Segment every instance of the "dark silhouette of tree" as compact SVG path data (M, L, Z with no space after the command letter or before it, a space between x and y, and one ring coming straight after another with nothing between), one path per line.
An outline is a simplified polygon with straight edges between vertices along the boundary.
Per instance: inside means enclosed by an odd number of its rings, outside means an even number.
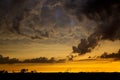
M35 70L33 71L30 72L32 73L37 73L37 71Z
M21 72L19 73L27 73L28 71L28 69L21 69Z
M7 73L9 72L5 70L1 70L0 73Z

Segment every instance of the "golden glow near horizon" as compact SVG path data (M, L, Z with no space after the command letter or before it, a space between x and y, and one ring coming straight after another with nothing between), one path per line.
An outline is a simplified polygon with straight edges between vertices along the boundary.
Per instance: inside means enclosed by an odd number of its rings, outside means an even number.
M31 70L36 70L42 72L82 72L82 71L87 72L100 72L98 71L107 72L120 72L120 61L108 60L109 59L103 60L105 59L99 60L92 60L94 59L98 59L99 55L100 56L106 52L109 54L114 52L118 52L118 54L114 54L110 55L110 58L120 59L119 53L118 51L120 48L120 19L119 15L120 13L119 9L120 5L118 1L111 0L107 2L103 0L85 0L87 1L81 0L26 0L19 0L17 3L17 0L1 0L0 3L0 55L2 55L0 58L1 59L0 66L0 70L17 71L23 68L27 68ZM30 59L30 64L24 64L25 59ZM39 61L43 62L47 61L48 62L55 62L57 63L42 64ZM66 61L65 63L58 63L54 59L59 62ZM38 61L40 64L31 64ZM16 62L20 62L24 61L20 65ZM5 64L8 63L15 63L16 64ZM104 56L107 58L109 55ZM116 40L114 41L108 41L110 40ZM71 53L73 52L79 52L77 53ZM81 51L81 55L79 55ZM87 59L91 59L90 61ZM90 49L95 48L92 50ZM84 60L86 61L79 61Z
M103 60L105 59L95 60L84 60L90 56L92 56L92 57L100 55L105 52L111 53L113 52L117 52L120 47L120 41L110 42L112 41L101 41L100 43L101 45L96 47L91 53L88 53L82 56L75 57L74 59L75 60L70 62L66 61L65 63L32 63L26 64L28 63L20 64L0 64L0 70L7 70L7 71L12 73L13 71L18 72L20 72L21 69L28 69L30 71L34 71L36 70L38 72L71 72L75 73L80 72L120 72L120 61L108 60L109 59ZM64 58L69 55L72 51L71 45L63 44L40 44L32 43L31 45L23 46L24 45L18 46L20 45L6 46L9 48L4 48L3 46L3 50L15 50L17 51L13 53L12 51L7 54L7 52L2 56L8 56L18 58L21 60L31 58L44 57L51 57L60 58L58 57ZM84 59L82 60L80 59ZM79 61L80 60L82 61Z
M99 46L97 46L94 50L93 49L91 53L88 53L83 56L80 57L83 58L83 59L89 56L91 56L95 57L99 56L105 52L110 53L114 52L118 52L118 51L120 48L120 41L118 40L113 42L111 41L101 41Z
M45 44L33 44L31 45L27 46L29 47L22 48L22 46L16 45L17 47L14 49L15 48L11 49L13 47L9 48L14 51L14 50L17 52L11 52L13 51L9 52L3 52L7 54L3 54L3 56L7 56L23 59L33 58L42 57L59 57L63 58L70 54L72 52L72 48L66 45L60 44L53 44L49 45ZM10 49L6 49L4 50L8 50Z
M59 57L64 58L69 55L72 51L72 47L71 46L73 45L61 44L37 44L31 43L33 44L25 46L23 45L11 45L9 46L8 44L7 48L3 46L2 47L1 52L2 50L4 54L2 55L5 56L10 56L11 58L15 57L16 58L23 59L42 57ZM103 54L105 52L111 53L113 52L117 52L119 50L120 46L120 42L119 40L114 42L108 41L104 41L100 42L101 45L96 47L91 53L88 53L80 57L82 59L88 58L88 56L97 56Z
M29 63L21 64L1 64L0 66L0 70L6 70L11 73L14 71L15 72L20 72L21 69L28 69L30 73L30 71L45 72L43 73L50 72L71 72L75 73L80 72L120 72L120 61L104 60L86 60L84 61L77 61L73 62L59 63L31 63L27 64ZM13 67L14 65L14 69Z

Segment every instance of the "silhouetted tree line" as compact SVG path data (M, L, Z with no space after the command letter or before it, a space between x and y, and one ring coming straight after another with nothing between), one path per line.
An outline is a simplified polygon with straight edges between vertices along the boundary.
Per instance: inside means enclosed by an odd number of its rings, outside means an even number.
M115 58L120 59L120 48L119 51L116 53L109 54L106 52L99 57L103 58Z
M14 71L11 73L37 73L37 71L33 70L35 71L32 71L28 72L28 69L23 69L25 68L22 69L18 72L14 72ZM0 73L9 73L9 72L5 70L1 70Z
M14 58L10 59L9 57L3 57L1 54L0 57L0 64L5 64L9 63L7 64L16 63L55 63L53 62L57 63L61 62L65 62L66 59L61 59L57 60L53 57L52 57L49 59L45 57L42 57L30 59L26 59L23 61L18 60L20 59Z
M1 70L0 73L7 73L9 72L5 70Z

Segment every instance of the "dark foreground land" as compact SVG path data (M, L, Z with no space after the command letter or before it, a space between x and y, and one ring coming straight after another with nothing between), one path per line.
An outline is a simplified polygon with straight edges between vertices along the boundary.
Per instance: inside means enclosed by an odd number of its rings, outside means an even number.
M22 73L28 74L26 73L30 74L28 73L33 73L46 74L65 74L63 73L67 74L65 73L70 74L119 74L120 76L120 72L44 72L46 73L42 72L37 72L36 70L32 71L28 71L28 69L22 69L18 72L14 72L13 70L12 74L15 74L13 73L17 74ZM0 70L0 74L11 74L11 73L6 70Z
M0 80L18 80L16 79L25 80L95 80L93 79L98 80L106 80L104 79L111 80L120 80L120 73L118 72L80 72L76 73L72 72L57 72L59 73L55 72L51 73L47 72L49 73L45 73L34 71L29 71L28 73L28 69L22 69L18 72L14 72L10 73L9 72L5 70L1 70L0 73Z
M95 80L93 79L98 80L106 80L104 79L111 80L120 80L120 73L115 72L111 73L107 72L109 73L103 72L98 72L100 73L96 72L86 72L72 73L67 72L61 73L62 72L54 73L44 73L30 72L24 72L14 73L0 72L0 80L18 80L16 79L25 80Z

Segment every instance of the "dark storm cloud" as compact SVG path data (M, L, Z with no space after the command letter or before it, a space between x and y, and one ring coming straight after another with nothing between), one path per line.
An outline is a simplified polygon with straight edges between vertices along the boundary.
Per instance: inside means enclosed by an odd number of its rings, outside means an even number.
M33 24L30 23L32 22L27 22L28 20L26 20L27 19L31 20L32 21L40 20L38 19L39 17L39 15L37 15L38 18L36 18L35 14L31 14L32 10L35 9L35 8L38 4L41 5L42 5L42 2L44 1L40 0L16 0L18 1L14 0L5 0L0 2L1 3L0 5L1 11L0 9L0 14L1 18L0 16L1 28L2 28L7 30L7 28L9 32L20 34L26 36L30 36L35 32L35 28L33 27L35 23ZM20 26L24 24L25 26L24 28ZM30 15L32 18L29 18ZM42 8L40 6L38 7ZM27 21L25 23L25 20ZM39 21L35 22L37 23ZM42 33L41 36L43 35ZM3 28L4 27L6 28ZM30 33L32 34L29 34Z
M5 36L10 36L12 34L20 35L28 37L32 39L41 39L48 38L52 36L54 36L55 33L52 31L57 31L57 29L67 27L75 26L77 23L68 15L66 13L63 8L61 2L60 4L60 0L16 0L1 0L0 3L0 35ZM61 31L60 35L62 33L62 29ZM14 37L13 35L12 37ZM8 32L8 35L7 34Z
M100 56L100 58L111 58L120 59L120 49L117 53L113 53L109 54L105 52L105 53Z
M65 9L69 11L68 13L72 13L71 14L76 16L79 20L80 22L86 18L90 20L94 20L97 24L97 28L95 29L94 33L90 35L87 39L81 39L81 43L77 46L79 47L73 47L73 52L76 52L82 54L86 54L84 53L89 52L96 47L96 46L100 40L110 40L114 41L115 40L120 39L120 33L119 35L120 29L120 1L118 0L66 0L64 3Z
M85 54L87 52L91 52L91 50L95 48L97 46L99 39L97 36L93 35L90 36L86 39L81 39L81 42L80 40L81 43L79 43L78 47L73 46L73 52L76 53Z
M52 8L47 5L45 7L44 5L41 9L41 22L42 26L52 26L57 27L58 26L62 27L71 26L69 23L71 22L71 20L69 16L64 12L62 7L58 5L59 6L52 7Z
M90 33L92 33L89 37L85 39L81 39L81 43L76 47L73 47L73 52L75 52L83 54L87 52L91 52L91 50L95 48L100 40L115 40L120 39L120 33L119 35L120 29L120 9L119 11L120 5L120 1L118 0L1 0L0 3L0 34L2 38L3 36L3 35L11 37L11 36L8 35L13 34L14 34L28 37L32 39L36 39L53 38L57 39L64 38L64 40L68 41L71 37L75 39L77 38L78 39L84 32L81 28L80 32L79 30L74 30L74 29L77 24L78 27L78 22L74 21L77 19L72 17L76 16L80 23L86 19L88 20L88 23L86 23L86 27ZM91 31L93 30L90 30L93 25L90 24L91 21L96 22L97 26L94 32ZM12 37L17 37L15 36L11 35L13 36ZM82 35L83 36L86 34Z
M36 6L38 1L36 0L32 1L34 0L16 0L18 1L14 0L3 0L5 1L2 0L0 3L0 14L1 18L0 16L1 27L7 27L5 28L9 30L7 31L10 31L14 33L22 34L22 32L20 30L20 26L21 22L25 17L25 16L29 15L28 14L32 9L33 8Z

